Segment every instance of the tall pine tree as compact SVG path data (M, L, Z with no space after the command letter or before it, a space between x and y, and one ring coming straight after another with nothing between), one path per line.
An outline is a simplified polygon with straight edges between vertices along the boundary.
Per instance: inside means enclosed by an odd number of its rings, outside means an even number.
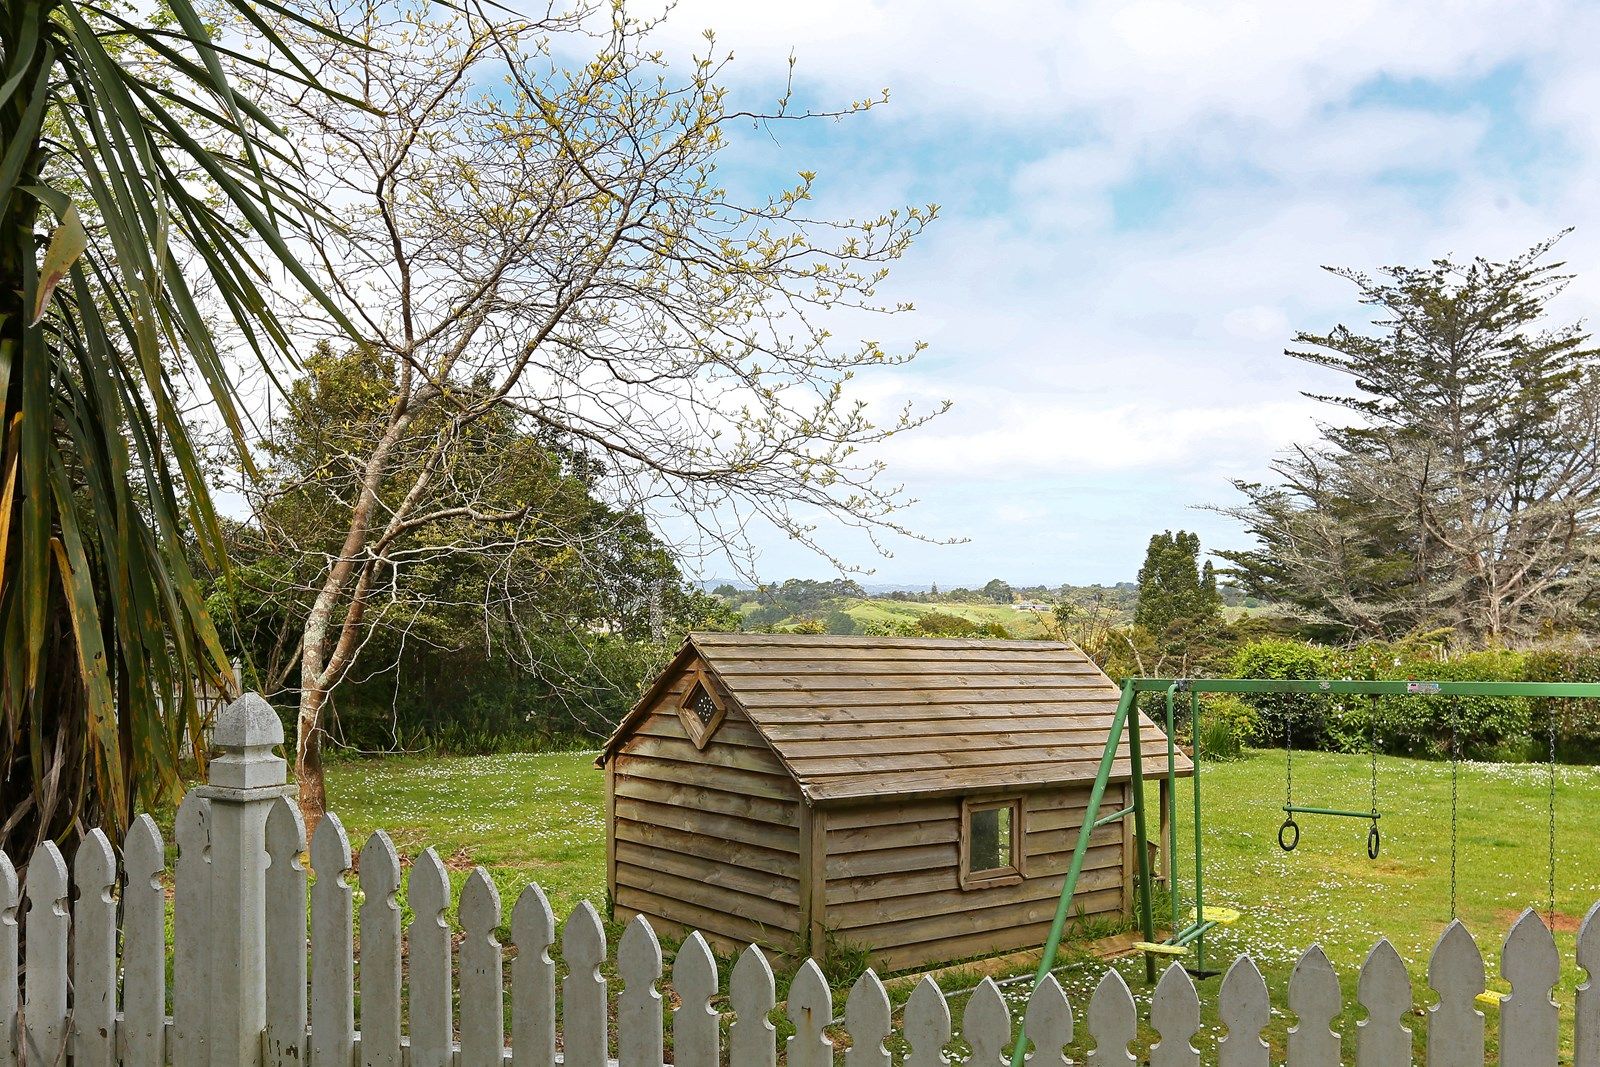
M1221 604L1214 568L1208 560L1202 568L1199 562L1200 542L1197 534L1181 530L1175 533L1167 531L1151 536L1146 559L1138 574L1139 591L1134 622L1154 634L1163 635L1187 625L1211 620L1216 616Z

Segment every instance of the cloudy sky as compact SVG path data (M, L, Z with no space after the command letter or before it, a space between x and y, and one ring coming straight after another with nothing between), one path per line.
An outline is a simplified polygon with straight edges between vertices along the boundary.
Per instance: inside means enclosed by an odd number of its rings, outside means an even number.
M1351 0L1337 4L1121 2L1013 3L934 0L682 0L664 32L680 49L700 44L708 26L737 58L730 77L747 104L776 96L791 51L802 101L824 105L889 89L890 104L854 121L752 130L733 155L734 182L789 181L796 170L817 170L821 205L850 215L902 203L939 202L943 216L894 274L891 295L915 301L917 313L881 326L880 340L928 340L927 355L864 386L876 403L955 401L954 411L882 452L918 503L905 519L925 534L969 539L956 547L897 542L884 560L842 535L834 543L883 582L1110 581L1132 578L1152 530L1198 528L1209 547L1242 545L1239 529L1196 506L1233 502L1230 479L1260 476L1275 450L1312 436L1321 409L1299 394L1330 383L1281 354L1293 331L1362 320L1349 286L1319 270L1322 263L1371 268L1444 256L1506 258L1564 227L1578 227L1559 250L1580 277L1561 303L1564 318L1589 317L1600 302L1600 71L1591 54L1600 33L1600 5L1525 2L1432 4ZM762 577L828 576L826 563L775 536L762 540Z

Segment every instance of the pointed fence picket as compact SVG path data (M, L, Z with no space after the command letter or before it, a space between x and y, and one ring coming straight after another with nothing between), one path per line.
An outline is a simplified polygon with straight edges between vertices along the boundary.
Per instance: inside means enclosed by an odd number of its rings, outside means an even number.
M530 885L522 891L513 910L511 928L516 951L512 964L512 1031L513 1067L555 1067L556 1043L555 963L549 951L556 941L554 914L543 891L538 885ZM713 962L706 1002L716 991L716 974Z
M1198 995L1192 981L1179 963L1172 963L1161 977L1153 994L1150 1014L1152 1027L1158 1032L1159 1039L1151 1054L1151 1067L1198 1067L1201 1061L1199 1052L1191 1043L1201 1023L1201 1007Z
M396 898L400 885L400 862L394 846L386 832L375 830L361 850L359 880L363 895L360 911L361 950L360 955L361 1067L402 1067L401 987L402 981L401 914Z
M1430 1008L1427 1038L1428 1067L1481 1067L1485 1058L1485 1016L1478 1010L1477 997L1486 990L1485 967L1475 941L1464 924L1457 919L1448 926L1435 947L1429 962L1429 984L1438 995L1438 1002Z
M729 1028L729 1063L747 1067L775 1067L777 1061L776 1042L777 1030L768 1017L775 1005L775 980L769 964L758 947L751 945L743 952L731 973L729 1001L734 1017Z
M1128 1047L1137 1033L1137 1011L1131 992L1122 976L1116 970L1108 970L1099 982L1091 998L1088 1011L1088 1027L1094 1046L1087 1057L1091 1067L1118 1067L1138 1062Z
M131 1067L161 1067L166 1061L166 894L162 879L166 871L165 846L157 824L147 815L140 815L131 825L123 843L124 886L122 896L123 1062ZM296 956L304 960L303 944Z
M428 847L414 862L408 884L408 901L414 916L408 928L410 1049L412 1067L451 1067L454 1026L453 1017L452 938L446 914L451 896L447 872L433 849Z
M21 902L21 889L15 868L7 855L0 851L0 1067L12 1067L18 1060L19 1044L15 1039L19 1004L19 953L20 945L18 915Z
M854 984L847 998L845 1014L845 1027L851 1038L851 1045L845 1055L845 1067L890 1067L892 1059L885 1045L891 1036L892 1011L887 992L874 971L868 969Z
M617 968L622 980L622 989L618 997L617 1015L619 1067L661 1067L664 1060L663 997L656 987L663 973L662 951L658 940L649 923L642 917L636 917L628 926L618 946Z
M114 1067L116 1062L117 970L117 862L110 843L103 830L95 829L83 840L74 859L74 877L79 895L73 916L72 1023L72 1056L76 1067Z
M174 1067L208 1067L209 1058L206 1022L208 1016L210 955L208 939L212 884L209 853L210 833L209 800L191 791L180 804L175 818L174 833L177 850L174 873L172 1026L170 1055Z
M263 1046L265 1067L303 1067L307 1041L307 894L308 872L302 859L306 849L306 832L298 807L286 798L280 798L269 811L265 829L265 844L268 860L265 882L265 992L266 1026Z
M542 888L524 887L509 915L510 944L501 944L502 899L488 872L479 867L466 878L455 906L447 871L431 849L406 862L383 832L372 833L359 853L360 913L355 912L350 844L336 816L325 816L310 844L292 802L274 799L260 831L262 894L264 1025L260 1047L234 1067L555 1067L661 1067L670 1024L674 1063L686 1067L922 1067L1004 1067L1019 1032L1025 1034L1029 1067L1067 1067L1070 1049L1086 1048L1089 1065L1268 1067L1270 1051L1262 1036L1275 1011L1267 985L1250 956L1236 958L1216 992L1220 1035L1214 1058L1197 1050L1203 1007L1193 979L1175 962L1150 993L1146 1017L1119 971L1107 968L1086 1004L1073 1005L1053 976L1012 1006L992 978L969 990L957 1018L935 980L923 977L897 1015L883 983L869 970L852 984L836 1019L836 994L815 961L801 961L782 1006L794 1030L779 1049L774 975L765 953L750 945L732 966L723 998L717 957L697 932L667 954L648 921L636 916L615 946L613 989L605 923L589 903L579 903L559 926ZM175 823L171 1012L168 1020L166 864L163 837L148 817L131 824L118 856L104 833L87 834L69 866L52 844L35 853L20 884L13 861L0 854L0 1067L69 1063L76 1067L157 1067L218 1062L206 1016L208 976L225 963L205 953L213 921L211 880L228 876L209 856L211 817L226 795L186 799ZM1556 1067L1569 1009L1574 1067L1600 1067L1600 904L1580 927L1573 960L1586 974L1571 1002L1555 998L1564 963L1557 943L1536 911L1522 913L1503 940L1498 971L1510 989L1485 1016L1485 962L1468 928L1452 922L1432 948L1427 993L1415 993L1405 963L1386 939L1374 946L1360 969L1354 1003L1345 1003L1336 971L1318 945L1298 958L1280 1009L1288 1020L1286 1067L1410 1067L1414 1038L1406 1024L1419 998L1427 1067L1485 1067L1486 1038L1492 1027L1503 1067ZM565 963L558 1018L557 957ZM401 894L414 914L402 930ZM459 975L459 1019L454 1013L453 975ZM360 1031L355 1016L359 955Z
M1313 945L1301 955L1291 975L1288 993L1289 1007L1297 1019L1288 1036L1290 1058L1300 1067L1340 1067L1340 1035L1333 1030L1332 1021L1342 1012L1341 993L1337 975L1319 944Z
M33 856L28 866L26 882L27 908L23 941L27 969L25 974L23 1046L28 1065L65 1063L68 1034L68 935L70 923L67 906L69 891L67 866L53 842L46 842Z
M1073 1018L1071 1006L1054 974L1047 974L1032 992L1024 1012L1024 1028L1027 1039L1033 1046L1028 1063L1033 1067L1063 1067L1070 1062L1064 1047L1073 1043Z
M695 931L681 946L673 963L672 982L680 1001L673 1014L673 1035L676 1067L717 1067L720 1056L720 1013L710 1004L718 992L718 970L716 960L701 934Z
M1588 912L1579 932L1576 950L1576 962L1586 973L1586 979L1578 988L1575 1000L1575 1034L1574 1067L1600 1067L1600 902L1596 902ZM0 921L3 921L4 896L0 894ZM3 951L3 931L0 931L0 951ZM3 893L3 878L0 878L0 893ZM0 1018L3 1018L3 1004L0 1004Z

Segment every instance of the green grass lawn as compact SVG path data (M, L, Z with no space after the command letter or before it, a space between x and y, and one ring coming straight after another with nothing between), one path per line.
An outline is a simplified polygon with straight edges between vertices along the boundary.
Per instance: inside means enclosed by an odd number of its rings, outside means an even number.
M1038 612L1021 611L1010 605L973 603L917 602L871 598L847 603L843 609L862 625L910 625L919 617L932 612L954 615L978 624L999 623L1013 636L1019 638L1039 638L1047 635L1050 616Z
M1205 766L1203 784L1207 902L1243 911L1242 921L1210 939L1208 962L1224 964L1246 950L1259 962L1280 1006L1298 953L1312 942L1320 943L1345 982L1347 1003L1353 1003L1358 966L1377 937L1388 936L1410 967L1420 1008L1431 1000L1425 982L1428 951L1449 918L1450 771L1447 764L1384 758L1379 763L1384 852L1376 863L1365 856L1365 822L1304 815L1299 849L1284 854L1275 843L1285 780L1282 752L1259 752L1233 763ZM530 879L543 885L560 919L581 898L604 904L603 778L587 753L462 758L395 759L337 764L329 768L328 795L357 848L375 826L386 828L404 856L433 845L460 882L474 863L486 865L500 887L506 911ZM1493 988L1508 988L1498 977L1498 947L1511 920L1527 905L1545 908L1548 791L1543 766L1474 764L1463 766L1460 781L1459 913L1478 937ZM1600 896L1600 768L1558 768L1558 943L1567 966L1557 993L1569 1030L1573 991L1582 977L1571 961L1577 923ZM1298 803L1359 809L1367 804L1368 762L1360 757L1301 753L1295 757L1295 795ZM1185 906L1192 862L1191 792L1185 782L1179 787L1180 865ZM1080 1012L1101 972L1096 964L1060 975ZM1148 997L1138 960L1118 964L1138 996ZM1281 1056L1290 1015L1277 1013L1268 1034ZM1201 983L1202 999L1213 1006L1219 977ZM1216 1040L1216 1018L1208 1013L1204 1052ZM1353 1033L1353 1015L1341 1027Z

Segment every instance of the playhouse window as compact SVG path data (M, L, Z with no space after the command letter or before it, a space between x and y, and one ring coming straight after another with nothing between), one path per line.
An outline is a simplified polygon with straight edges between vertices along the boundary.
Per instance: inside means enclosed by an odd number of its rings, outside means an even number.
M961 886L965 888L1013 883L1021 879L1022 814L1020 797L963 802L961 853Z
M725 717L725 708L714 692L708 680L704 675L696 674L692 684L679 705L678 712L686 732L697 748L704 749Z

